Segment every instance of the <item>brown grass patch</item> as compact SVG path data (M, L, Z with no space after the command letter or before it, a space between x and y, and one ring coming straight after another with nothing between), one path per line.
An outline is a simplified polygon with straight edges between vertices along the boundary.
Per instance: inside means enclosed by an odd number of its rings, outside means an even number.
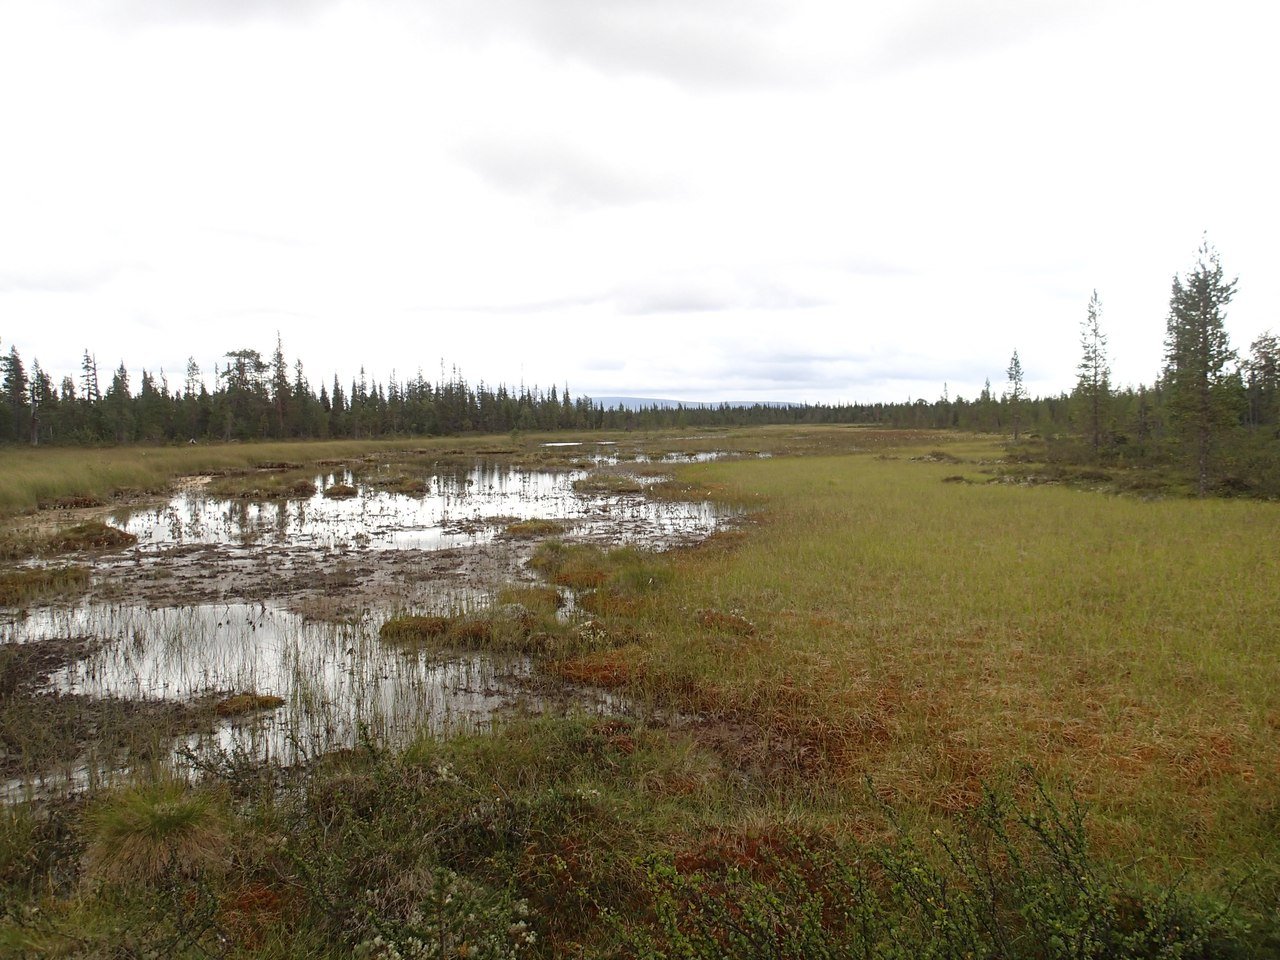
M634 651L620 648L592 653L584 656L551 662L545 667L549 672L569 682L606 689L617 689L625 686L639 678L643 671L633 660Z
M555 584L577 590L586 590L598 588L608 580L608 572L598 567L594 567L574 564L567 565L553 575L552 580Z
M375 480L372 485L389 492L409 496L418 496L428 493L430 488L428 483L421 479L402 475L394 477Z
M458 642L483 644L493 639L495 631L493 621L481 618L466 618L452 621L448 634L449 638Z
M270 934L280 928L283 914L287 905L286 898L278 891L262 883L249 883L234 889L223 900L219 913L219 924L229 935L232 942L242 948L254 951L261 950Z
M699 626L712 631L743 637L754 636L757 631L756 625L749 620L737 614L708 609L696 611L694 620Z
M379 637L385 641L400 643L419 643L439 640L449 632L451 619L443 616L401 616L386 620L379 630Z
M336 483L324 489L323 494L326 497L332 499L348 499L357 496L358 492L354 486L348 484Z

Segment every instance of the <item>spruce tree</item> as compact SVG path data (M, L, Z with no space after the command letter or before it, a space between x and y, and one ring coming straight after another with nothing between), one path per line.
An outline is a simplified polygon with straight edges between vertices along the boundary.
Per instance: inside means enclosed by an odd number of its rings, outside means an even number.
M1017 442L1020 436L1021 416L1021 406L1027 396L1023 379L1023 372L1018 353L1015 349L1007 369L1008 389L1006 396L1009 405L1013 431L1013 442Z
M1110 370L1107 358L1107 341L1100 327L1101 304L1095 289L1089 303L1086 317L1081 326L1081 360L1078 366L1078 381L1073 395L1074 411L1077 427L1089 442L1095 459L1100 455L1106 434L1111 397Z
M1252 427L1280 425L1280 338L1267 331L1252 342L1250 357L1245 366L1247 377L1247 391L1249 406L1249 422Z
M1199 496L1206 495L1212 455L1223 433L1237 420L1236 395L1231 388L1233 380L1229 366L1235 358L1225 327L1225 308L1235 294L1237 279L1226 280L1217 252L1206 239L1198 251L1197 264L1183 277L1174 275L1165 343L1165 364L1163 376L1169 423L1175 437L1182 443L1195 470Z

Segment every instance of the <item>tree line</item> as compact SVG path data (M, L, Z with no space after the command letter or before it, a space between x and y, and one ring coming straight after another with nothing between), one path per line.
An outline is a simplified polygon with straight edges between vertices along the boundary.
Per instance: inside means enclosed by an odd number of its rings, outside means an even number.
M269 357L249 348L230 351L214 369L212 390L193 359L179 384L143 369L135 380L123 362L107 375L101 374L94 354L84 351L80 377L64 376L57 385L36 360L26 367L15 345L0 355L0 443L74 444L384 437L545 430L604 430L753 425L861 423L903 428L961 429L1046 437L1056 457L1083 461L1169 464L1190 470L1201 493L1221 482L1280 488L1280 340L1268 331L1255 339L1242 359L1230 345L1223 322L1238 281L1227 280L1216 251L1205 241L1193 268L1173 280L1161 371L1152 385L1118 388L1112 384L1100 298L1095 290L1081 324L1078 378L1071 392L1031 398L1024 389L1022 359L1014 351L1003 390L995 391L989 380L976 398L950 397L946 387L936 401L834 404L607 407L586 396L571 397L568 385L547 389L471 383L456 369L432 382L421 375L377 383L362 373L349 383L310 383L300 359L288 363L279 336Z

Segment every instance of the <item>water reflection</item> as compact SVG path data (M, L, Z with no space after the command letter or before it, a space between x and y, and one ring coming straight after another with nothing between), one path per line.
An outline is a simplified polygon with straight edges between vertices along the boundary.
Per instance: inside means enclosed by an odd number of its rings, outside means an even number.
M724 513L710 504L656 501L635 495L582 494L573 490L573 482L587 475L585 471L528 471L494 463L480 463L469 469L436 473L426 478L426 493L406 494L380 488L366 478L346 470L316 475L311 496L267 502L217 497L196 486L183 491L161 507L137 510L116 517L119 526L138 537L139 548L193 544L263 545L334 549L353 546L381 549L436 549L466 546L494 539L511 520L550 519L565 522L568 532L592 535L600 524L626 522L615 532L618 542L652 542L711 533ZM358 495L343 500L325 497L323 490L338 483L354 486Z
M271 602L189 605L153 609L142 603L85 602L75 606L38 608L0 621L0 644L92 639L92 653L49 676L49 691L96 697L185 702L208 695L249 692L279 696L286 702L279 709L219 721L213 731L181 740L173 750L231 750L286 763L362 742L395 743L419 731L477 730L520 693L532 667L527 660L470 655L441 658L424 651L405 651L382 644L376 632L388 611L346 623L311 622ZM643 495L574 491L573 484L588 472L520 470L501 463L478 463L471 467L438 471L419 478L421 493L401 493L385 487L393 478L375 470L317 472L310 495L265 502L213 496L200 486L184 489L163 506L115 514L112 521L139 538L132 560L163 574L170 557L161 547L231 545L235 562L260 555L282 565L294 560L282 551L257 553L266 547L314 550L325 563L331 551L355 547L428 550L479 545L497 538L511 520L557 519L572 538L663 547L709 534L734 514L711 504L653 500ZM77 768L58 771L59 786L84 786L119 768L118 760L86 757ZM438 602L455 607L489 600L469 579L441 589ZM330 499L322 491L338 483L354 486L355 497ZM28 784L6 784L0 794L17 796Z
M151 610L140 606L86 603L69 609L44 609L0 623L0 642L16 643L91 637L99 644L88 656L51 674L46 687L54 692L118 698L187 701L206 695L248 692L281 696L285 704L277 709L220 721L212 732L188 738L174 748L233 750L287 764L362 742L397 743L422 730L440 733L483 728L496 710L510 702L532 667L526 658L495 658L474 653L447 657L385 645L376 635L381 618L341 624L311 622L271 604L216 604ZM84 769L81 777L99 776L102 772Z

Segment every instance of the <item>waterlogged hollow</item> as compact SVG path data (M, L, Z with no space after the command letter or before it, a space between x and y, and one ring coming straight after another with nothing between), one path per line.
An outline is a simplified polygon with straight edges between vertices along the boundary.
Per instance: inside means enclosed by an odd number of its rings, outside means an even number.
M198 734L178 733L169 758L227 750L286 765L363 742L396 743L422 729L438 733L484 728L499 709L522 702L538 707L530 692L531 663L525 658L406 651L380 641L377 629L397 610L456 612L487 606L503 585L533 576L523 565L534 544L504 536L505 527L517 520L557 520L564 539L662 548L701 539L736 515L709 503L652 500L642 493L574 490L588 470L522 470L503 464L479 463L469 468L438 470L417 478L419 494L385 488L394 475L388 468L317 473L309 495L264 502L215 496L203 485L190 484L161 505L115 514L111 520L139 538L136 547L97 559L91 597L75 604L40 607L0 619L0 644L46 643L84 646L85 653L48 675L42 693L152 703L186 703L243 693L281 697L282 706L206 722ZM38 775L45 790L74 789L109 777L126 763L86 746L78 763ZM607 695L575 691L588 708L617 708ZM0 794L13 798L33 789L28 781L11 781ZM354 487L355 495L339 500L323 494L334 483ZM599 464L614 464L612 452L588 458Z
M563 522L567 533L588 537L605 536L617 542L665 546L678 541L708 535L725 514L707 502L655 501L639 495L584 494L573 490L573 482L588 475L586 470L558 471L521 470L508 465L489 463L424 476L425 493L409 494L379 488L378 477L344 471L316 475L312 495L266 502L212 496L203 486L189 486L162 506L132 510L114 517L118 525L137 537L140 550L177 545L260 545L337 549L348 548L432 550L468 546L493 540L513 520L545 519ZM357 495L339 500L325 496L323 491L337 484L353 486Z
M342 624L313 622L269 604L225 604L156 609L127 605L87 603L66 609L43 609L7 622L0 630L3 642L44 642L91 637L99 642L93 652L50 675L46 687L55 693L147 700L189 701L206 695L267 694L284 699L280 707L222 719L211 733L192 737L183 746L239 750L287 764L368 739L380 743L398 742L412 732L424 729L439 733L483 727L498 708L509 704L531 667L527 659L472 655L437 657L423 651L405 651L380 642L376 617Z

